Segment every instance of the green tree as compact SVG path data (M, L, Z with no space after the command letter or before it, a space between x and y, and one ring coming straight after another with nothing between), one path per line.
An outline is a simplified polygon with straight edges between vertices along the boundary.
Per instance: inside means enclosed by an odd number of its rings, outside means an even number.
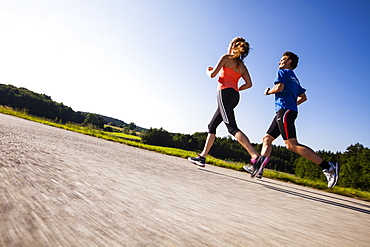
M105 126L104 129L104 131L109 132L114 132L113 127L111 126Z
M204 150L203 149L204 145L208 134L205 132L197 132L192 135L191 135L193 147L193 150L198 151Z
M105 122L104 119L96 114L90 113L88 113L85 118L83 125L90 125L103 129L104 127Z
M370 148L365 148L362 144L357 143L348 147L346 151L342 156L341 163L342 161L341 171L341 175L340 179L338 183L340 186L349 187L353 187L359 189L366 190L370 190Z
M322 172L322 171L321 167L305 158L301 157L295 161L295 175L302 178L312 179L313 180L320 179L324 181L326 179Z
M173 136L173 145L177 148L188 150L192 150L192 139L190 135L180 134L178 133Z
M142 142L146 144L162 146L169 147L173 147L173 138L171 134L167 131L162 128L158 129L154 128L150 128L149 130L143 132L141 136Z
M123 133L125 134L129 134L130 132L130 130L127 126L123 128Z
M128 126L129 129L131 130L135 130L137 127L135 123L133 122L131 122Z

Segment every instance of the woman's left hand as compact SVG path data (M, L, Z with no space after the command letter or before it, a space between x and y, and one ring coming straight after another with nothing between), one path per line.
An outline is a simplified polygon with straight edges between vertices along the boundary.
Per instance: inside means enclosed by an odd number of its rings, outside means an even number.
M211 74L213 70L213 67L208 67L206 70L206 74L211 77Z

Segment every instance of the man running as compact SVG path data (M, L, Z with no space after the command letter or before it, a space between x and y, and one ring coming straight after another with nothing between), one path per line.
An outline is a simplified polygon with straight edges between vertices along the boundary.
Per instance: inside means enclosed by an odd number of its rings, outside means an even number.
M287 51L283 55L279 63L279 69L277 73L277 77L272 88L267 88L265 91L265 95L275 94L275 108L276 114L266 134L263 138L263 144L260 159L251 166L244 166L244 169L248 172L250 172L252 177L262 178L263 169L267 164L272 151L272 142L281 134L288 150L292 151L313 162L321 167L328 181L328 187L332 188L338 183L340 164L336 162L328 162L324 160L310 148L299 143L298 142L296 136L295 120L298 115L298 105L308 100L305 93L306 89L302 88L298 79L293 70L297 67L299 59L297 55L291 52Z

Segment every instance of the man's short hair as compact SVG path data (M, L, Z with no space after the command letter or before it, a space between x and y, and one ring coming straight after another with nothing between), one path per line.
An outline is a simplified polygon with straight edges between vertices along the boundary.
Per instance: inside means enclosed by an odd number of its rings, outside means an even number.
M284 56L288 56L288 59L291 59L291 65L293 71L296 67L297 67L299 59L299 58L295 53L288 51L287 51L282 55Z

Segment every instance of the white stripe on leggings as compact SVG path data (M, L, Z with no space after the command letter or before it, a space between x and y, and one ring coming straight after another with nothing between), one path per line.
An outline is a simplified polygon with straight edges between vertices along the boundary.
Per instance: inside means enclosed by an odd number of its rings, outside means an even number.
M218 102L220 110L220 111L222 118L225 123L225 124L229 124L229 121L227 116L226 111L223 104L221 90L219 90L218 93Z

